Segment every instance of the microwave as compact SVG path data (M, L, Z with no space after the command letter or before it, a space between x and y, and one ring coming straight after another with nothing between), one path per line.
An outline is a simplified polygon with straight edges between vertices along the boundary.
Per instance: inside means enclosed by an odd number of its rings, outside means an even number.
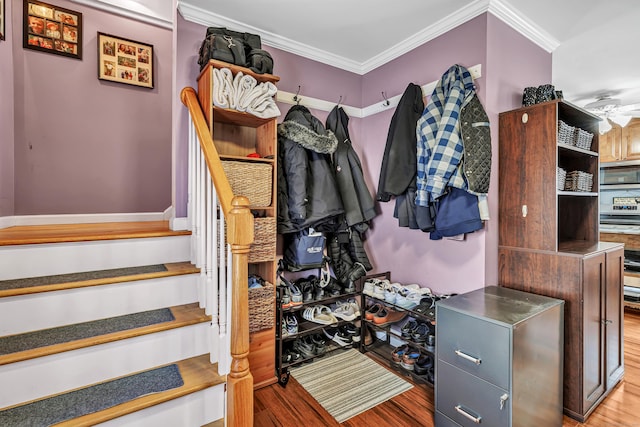
M610 165L606 164L601 164L600 173L600 186L622 186L632 188L637 185L640 189L640 162L619 162Z

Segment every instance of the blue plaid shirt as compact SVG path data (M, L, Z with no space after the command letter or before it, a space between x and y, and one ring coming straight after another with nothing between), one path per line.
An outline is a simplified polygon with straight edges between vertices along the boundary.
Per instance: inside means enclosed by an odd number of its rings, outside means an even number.
M467 186L460 165L463 153L463 144L460 135L459 115L462 108L476 92L470 72L465 67L458 65L453 65L443 76L436 86L424 111L417 123L416 131L417 141L417 184L416 205L425 206L442 195L447 185L466 190Z

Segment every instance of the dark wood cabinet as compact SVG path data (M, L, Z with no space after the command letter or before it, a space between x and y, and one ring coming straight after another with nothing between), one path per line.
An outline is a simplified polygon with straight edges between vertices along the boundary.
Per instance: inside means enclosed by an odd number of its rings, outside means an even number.
M599 242L598 178L599 160L598 117L562 100L500 113L499 202L499 282L501 286L565 300L563 405L565 414L581 421L585 420L598 404L620 380L624 372L622 323L623 309L623 244ZM561 144L558 139L559 120L594 134L590 151ZM579 170L593 175L592 191L565 191L559 180L559 167L567 171Z

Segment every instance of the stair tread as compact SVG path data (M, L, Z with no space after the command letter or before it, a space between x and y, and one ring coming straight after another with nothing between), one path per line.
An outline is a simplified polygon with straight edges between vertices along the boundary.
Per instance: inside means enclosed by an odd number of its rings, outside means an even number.
M205 314L204 310L200 308L197 303L182 305L169 308L173 314L174 320L149 325L132 329L127 329L100 335L24 350L0 355L0 365L3 365L50 355L106 343L131 338L199 323L211 321L211 316ZM18 338L27 334L20 334L12 336L12 338ZM40 332L46 333L51 330L44 330Z
M106 240L187 235L191 234L189 230L179 231L170 230L169 221L141 221L135 222L88 223L84 224L62 224L27 226L16 226L0 229L0 246L70 242Z
M198 273L200 270L192 264L188 262L181 262L177 263L169 263L161 264L165 267L166 271L144 272L140 273L136 272L136 267L129 268L129 274L83 280L74 280L75 274L53 276L58 277L66 276L70 281L65 280L58 283L48 283L24 286L3 286L3 283L17 282L17 280L12 280L0 281L0 298L44 292L55 291L116 283L167 277L178 275Z
M90 426L132 413L156 405L211 387L224 383L227 379L217 373L217 364L210 364L209 355L205 354L176 362L184 383L182 386L163 391L142 396L109 408L56 424L58 426ZM13 409L33 402L25 402L24 404L13 406ZM47 396L46 399L55 396ZM138 372L130 375L141 373Z

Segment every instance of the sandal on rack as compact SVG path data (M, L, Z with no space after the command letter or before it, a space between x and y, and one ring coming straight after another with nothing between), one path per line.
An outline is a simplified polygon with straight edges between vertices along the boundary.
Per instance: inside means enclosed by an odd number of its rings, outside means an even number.
M307 320L315 323L327 325L338 322L337 318L333 314L327 306L317 305L318 306L309 307L304 310L303 314L303 318Z

